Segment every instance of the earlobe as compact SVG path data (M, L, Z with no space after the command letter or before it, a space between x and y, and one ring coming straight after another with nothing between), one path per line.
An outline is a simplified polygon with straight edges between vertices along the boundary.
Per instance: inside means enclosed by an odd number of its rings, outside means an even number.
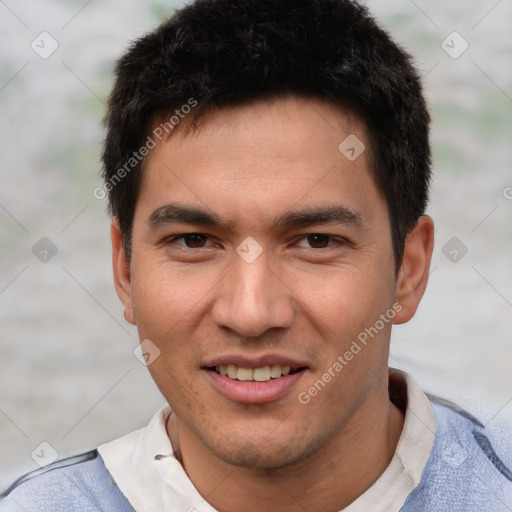
M119 298L124 305L124 318L130 323L135 325L134 306L132 296L131 278L129 261L127 261L125 252L122 241L121 232L118 221L115 217L111 223L112 257L114 280L116 290Z
M397 280L396 296L397 302L401 304L402 308L395 316L394 323L399 324L407 322L413 317L424 294L427 284L433 248L434 238L434 225L432 220L429 216L425 215L420 217L416 225L411 231L406 239L402 264Z

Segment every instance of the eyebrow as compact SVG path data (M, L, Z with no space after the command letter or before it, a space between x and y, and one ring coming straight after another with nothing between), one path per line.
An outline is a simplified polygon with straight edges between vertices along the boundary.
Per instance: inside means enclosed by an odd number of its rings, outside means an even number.
M362 224L362 215L341 205L330 205L323 207L312 207L300 210L288 212L272 222L271 230L284 227L303 227L319 224Z
M323 207L309 207L304 209L287 212L281 216L272 220L270 231L285 227L304 227L319 224L362 224L363 219L360 213L337 204ZM152 229L166 224L181 223L222 227L228 230L233 229L233 224L224 221L215 214L194 206L188 206L177 203L169 203L158 208L151 213L147 222Z

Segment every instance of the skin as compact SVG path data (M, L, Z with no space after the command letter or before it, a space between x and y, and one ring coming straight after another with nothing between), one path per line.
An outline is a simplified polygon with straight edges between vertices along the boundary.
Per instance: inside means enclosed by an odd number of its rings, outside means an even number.
M297 394L308 390L366 328L374 325L381 315L398 303L402 306L392 322L404 323L413 316L426 287L433 243L433 220L423 215L406 240L403 264L397 277L395 273L388 208L372 177L368 150L351 163L337 148L349 134L354 134L370 148L364 125L349 112L321 100L288 97L209 112L196 131L179 130L150 152L134 216L131 261L127 263L116 219L112 223L113 261L116 289L125 309L125 319L137 326L141 340L149 339L162 351L148 369L174 413L167 429L176 449L179 438L180 460L199 493L217 510L338 511L352 502L377 480L391 460L403 426L403 414L388 400L388 356L391 321L307 404L300 404ZM257 355L270 353L287 355L306 362L308 367L295 387L277 400L261 404L242 404L227 399L212 386L201 367L205 360L220 354ZM270 229L272 220L291 210L337 204L356 212L361 221ZM180 223L148 224L152 212L171 201L202 208L232 224L228 227ZM250 235L264 250L250 265L235 250ZM203 233L203 238L171 240L182 233ZM317 232L334 238L307 238Z

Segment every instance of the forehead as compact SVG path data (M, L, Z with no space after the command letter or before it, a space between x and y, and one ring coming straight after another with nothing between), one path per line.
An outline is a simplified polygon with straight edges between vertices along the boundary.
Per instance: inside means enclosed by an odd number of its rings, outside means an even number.
M380 195L371 178L369 144L364 124L352 113L336 105L321 100L287 97L242 106L212 110L206 113L195 130L184 127L159 143L147 158L137 206L156 208L177 200L213 209L221 216L223 211L229 215L246 213L261 222L295 206L307 207L325 203L333 204L341 201L344 207L361 210L364 202Z

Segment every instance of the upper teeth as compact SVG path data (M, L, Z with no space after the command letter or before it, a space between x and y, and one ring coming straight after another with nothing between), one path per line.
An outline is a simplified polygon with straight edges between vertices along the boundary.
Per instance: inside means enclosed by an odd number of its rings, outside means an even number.
M232 379L236 379L242 381L259 381L261 382L287 375L290 373L290 366L283 366L275 365L262 367L253 369L249 368L238 367L232 364L227 365L219 365L215 367L217 372Z

